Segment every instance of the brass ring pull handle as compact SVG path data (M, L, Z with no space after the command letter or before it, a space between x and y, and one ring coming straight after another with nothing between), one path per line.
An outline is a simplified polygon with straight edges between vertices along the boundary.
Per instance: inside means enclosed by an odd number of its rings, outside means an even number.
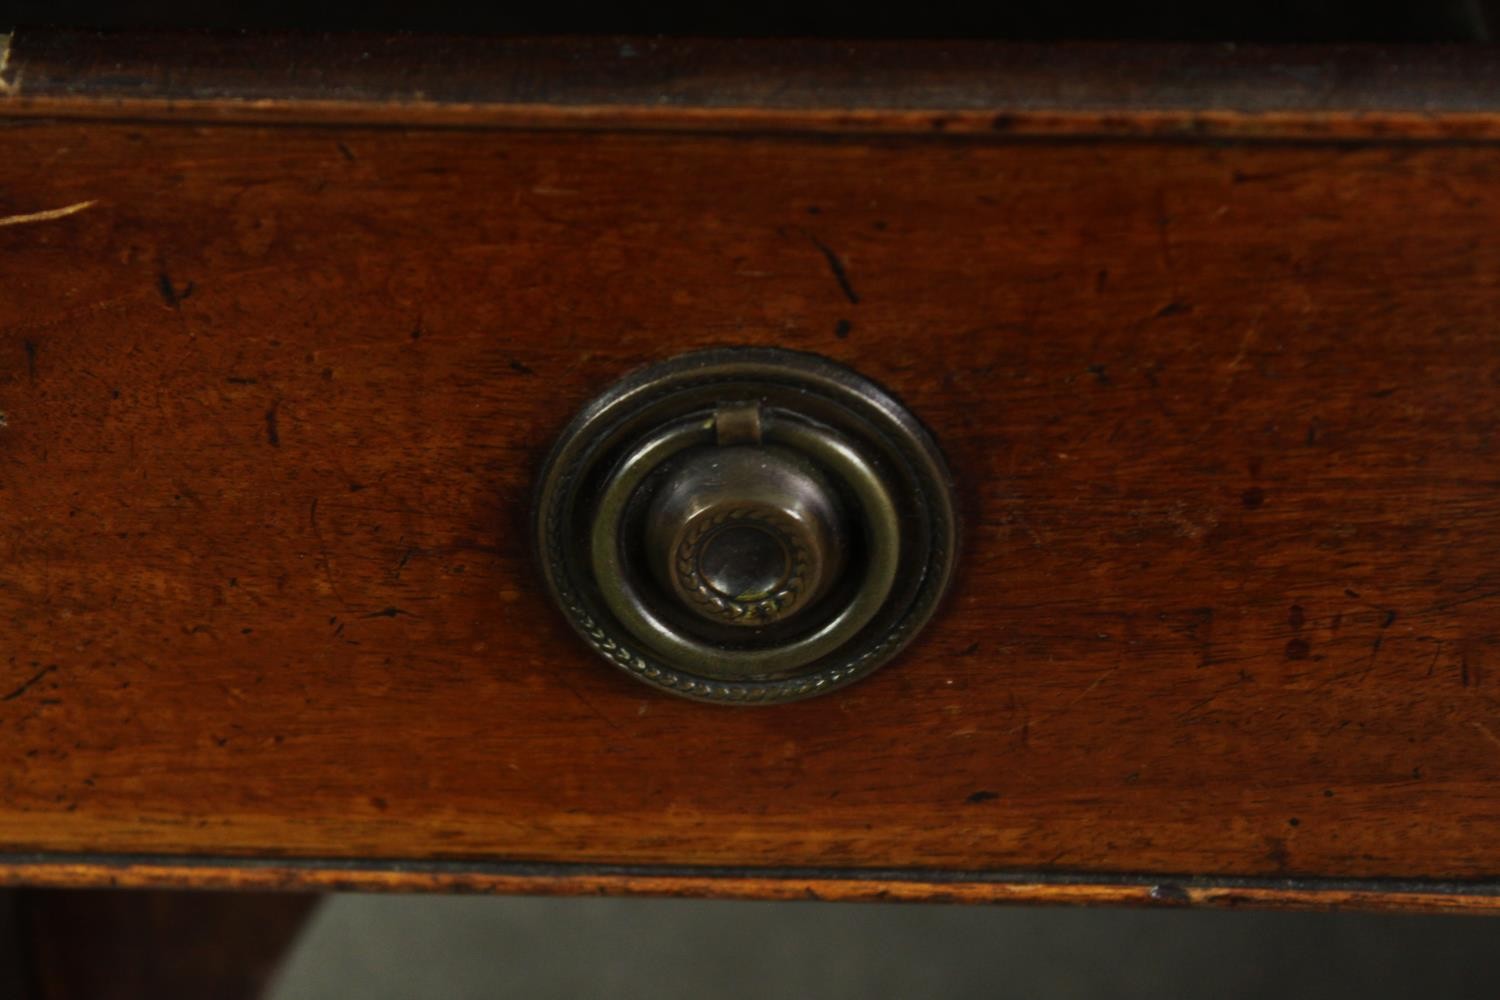
M693 353L639 372L612 387L574 419L549 458L538 495L537 527L547 583L572 624L597 651L638 678L673 692L702 700L764 703L805 697L851 682L892 657L930 617L950 578L956 533L948 475L935 445L913 417L880 388L830 361L788 351L746 348Z

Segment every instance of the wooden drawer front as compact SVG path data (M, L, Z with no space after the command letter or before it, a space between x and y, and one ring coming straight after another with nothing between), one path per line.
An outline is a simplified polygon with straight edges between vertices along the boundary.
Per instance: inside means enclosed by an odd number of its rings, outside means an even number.
M85 205L62 217L0 221L0 522L7 554L0 566L0 839L15 852L542 862L1147 876L1482 879L1500 868L1500 707L1494 686L1500 583L1495 451L1500 373L1500 153L1493 145L1072 140L226 124L18 119L5 122L1 215ZM948 605L903 658L865 682L822 699L761 710L703 706L653 693L591 657L548 604L529 547L529 493L545 450L578 405L625 371L696 347L772 344L825 354L891 387L930 425L954 469L964 520L964 554Z

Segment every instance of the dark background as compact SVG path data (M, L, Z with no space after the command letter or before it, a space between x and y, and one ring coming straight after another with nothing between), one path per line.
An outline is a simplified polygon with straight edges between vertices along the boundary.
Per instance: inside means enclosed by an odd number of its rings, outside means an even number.
M1500 0L1430 0L1426 2L1380 3L1334 0L1238 2L1167 0L1128 3L1020 2L837 3L820 0L799 3L602 5L572 0L514 3L473 0L371 0L364 2L205 0L15 0L0 4L0 25L124 28L163 27L346 30L545 34L602 34L881 38L954 38L1288 42L1486 42L1500 26Z

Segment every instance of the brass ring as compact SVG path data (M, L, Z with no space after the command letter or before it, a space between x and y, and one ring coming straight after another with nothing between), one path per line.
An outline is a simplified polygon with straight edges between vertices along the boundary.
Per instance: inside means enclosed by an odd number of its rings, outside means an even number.
M669 625L643 601L623 563L619 531L625 505L644 479L666 459L710 435L712 426L692 424L669 427L640 445L620 463L599 501L590 544L595 579L618 581L618 585L601 588L602 599L615 617L636 639L670 661L692 663L696 673L724 680L739 680L791 671L828 654L871 621L892 589L897 571L900 542L899 526L891 496L873 468L835 432L825 428L815 431L788 420L767 421L766 440L791 445L815 458L848 485L860 502L866 522L870 565L855 597L843 610L811 634L785 644L761 648L733 649L696 639Z
M571 625L596 653L642 682L695 700L747 704L789 701L831 691L865 676L895 656L934 615L953 575L958 529L948 472L936 445L915 418L888 392L838 364L815 356L777 349L737 348L700 351L647 367L617 382L584 408L563 432L544 465L537 489L534 523L543 581ZM819 586L793 600L787 615L767 614L757 621L725 620L692 604L692 587L681 587L671 575L677 548L656 545L661 538L683 538L697 511L733 508L736 493L717 493L719 507L682 509L667 497L695 497L692 477L722 461L714 449L759 449L764 436L765 455L785 453L792 464L807 463L809 482L839 494L819 509L837 518L806 538L834 540ZM800 571L791 554L786 564L742 577L777 584ZM786 551L771 536L762 551L779 560ZM646 520L657 511L672 511L673 522ZM664 483L693 487L686 493L668 492Z

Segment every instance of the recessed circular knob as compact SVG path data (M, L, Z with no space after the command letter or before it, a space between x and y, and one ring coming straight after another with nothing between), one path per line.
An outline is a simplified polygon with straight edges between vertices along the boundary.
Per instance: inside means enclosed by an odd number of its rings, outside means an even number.
M868 674L901 650L932 615L950 580L957 531L948 476L935 444L911 415L885 391L831 361L786 351L748 348L706 351L674 359L625 378L587 406L566 430L547 461L537 499L536 524L546 583L574 628L601 656L647 683L694 699L746 703L785 701L829 691Z
M711 621L741 626L763 626L801 614L826 593L841 569L848 542L845 516L834 486L817 467L797 453L775 446L743 444L702 449L678 462L658 489L646 513L647 547L657 581L691 611Z

